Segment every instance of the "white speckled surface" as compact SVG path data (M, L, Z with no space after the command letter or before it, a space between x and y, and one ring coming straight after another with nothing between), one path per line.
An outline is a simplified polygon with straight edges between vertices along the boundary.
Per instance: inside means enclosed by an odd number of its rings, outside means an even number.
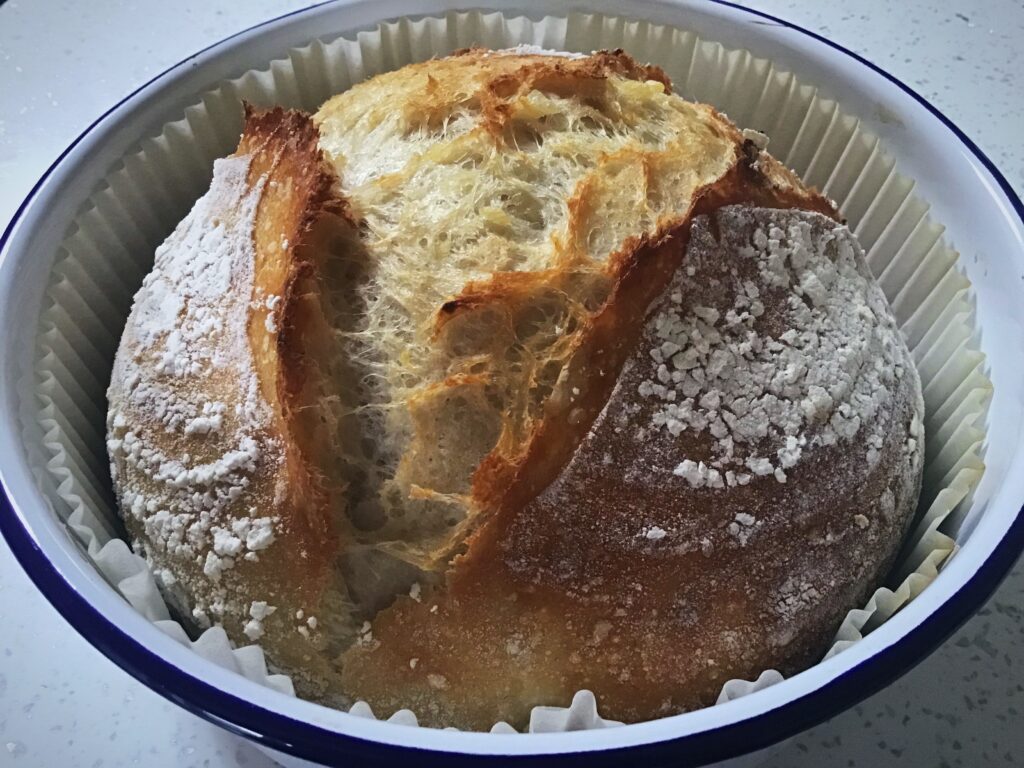
M256 0L228 5L201 0L178 2L73 2L12 0L0 6L0 226L4 226L39 175L77 134L120 97L182 57L246 26L305 4L291 0ZM77 636L36 591L0 541L0 766L60 766L64 768L139 765L150 767L237 766L265 768L273 763L251 746L177 708L132 679ZM1024 764L1024 622L1024 563L1020 565L985 608L930 658L893 685L848 712L795 738L768 764L774 767L867 766L968 766ZM1024 191L1024 154L1019 134L1024 123L1024 1L993 0L945 4L862 0L833 4L758 0L750 5L809 27L868 57L931 99L988 153L1020 193Z

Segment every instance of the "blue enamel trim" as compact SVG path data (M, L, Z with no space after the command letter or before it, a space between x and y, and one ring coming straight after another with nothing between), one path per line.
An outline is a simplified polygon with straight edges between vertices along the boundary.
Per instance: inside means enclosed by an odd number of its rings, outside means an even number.
M90 643L137 679L171 701L221 727L266 746L314 762L337 766L392 765L400 761L440 767L503 763L534 767L549 766L591 768L627 764L699 766L761 749L823 721L884 687L923 659L983 604L1010 570L1024 547L1024 507L989 557L954 595L901 639L807 695L758 716L710 730L660 742L608 750L529 756L470 755L393 746L345 735L265 709L211 685L161 659L99 612L67 581L39 547L4 485L0 505L0 530L18 561L52 606ZM813 32L769 14L723 0L709 0L802 33L858 61L904 91L944 124L990 173L1024 224L1024 206L1012 187L982 150L942 113L910 87L856 53ZM31 190L0 237L1 250L29 204L59 164L99 123L152 83L230 39L327 4L330 0L265 21L211 45L153 78L106 111L64 150Z

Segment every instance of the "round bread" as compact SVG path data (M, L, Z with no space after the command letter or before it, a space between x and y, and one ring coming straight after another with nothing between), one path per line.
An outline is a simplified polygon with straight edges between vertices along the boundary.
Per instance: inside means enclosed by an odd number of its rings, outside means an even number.
M128 321L110 386L109 441L115 489L128 529L167 590L200 623L219 622L236 642L259 640L272 664L294 676L299 692L339 706L363 698L380 713L411 707L424 724L486 729L498 719L523 726L535 704L564 704L582 687L596 692L606 718L642 720L712 703L724 681L773 668L793 673L820 657L841 619L885 575L914 510L922 472L922 392L910 355L855 239L833 208L714 110L673 95L665 74L614 51L579 57L471 50L378 76L328 101L312 120L295 112L250 113L237 155L216 165L211 190L161 249Z

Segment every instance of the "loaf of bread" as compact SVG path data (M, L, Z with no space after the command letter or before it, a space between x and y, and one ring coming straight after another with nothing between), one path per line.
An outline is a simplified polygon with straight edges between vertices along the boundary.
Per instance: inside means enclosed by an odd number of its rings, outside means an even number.
M470 50L375 77L328 101L313 118L279 110L249 115L238 153L216 165L211 189L160 250L128 321L109 391L109 441L115 488L128 529L170 596L199 623L219 622L238 643L258 639L274 666L291 674L301 694L340 706L362 698L380 713L411 707L424 724L486 729L499 719L521 727L536 704L564 704L582 687L596 692L605 717L636 722L713 703L723 682L773 668L792 673L819 659L841 619L885 576L915 508L923 464L921 383L887 304L837 211L714 109L674 95L664 74L617 51L579 56Z

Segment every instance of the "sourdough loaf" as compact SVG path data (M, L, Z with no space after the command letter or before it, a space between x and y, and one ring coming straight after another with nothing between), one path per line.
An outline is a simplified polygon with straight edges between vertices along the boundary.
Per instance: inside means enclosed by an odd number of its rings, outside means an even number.
M578 688L594 689L608 718L641 720L712 703L723 681L774 666L790 673L814 661L843 617L885 573L916 504L922 457L920 385L906 348L855 239L831 206L712 108L674 96L665 74L616 51L580 56L470 50L375 77L328 101L313 118L277 110L249 117L237 155L217 163L211 190L161 249L129 319L110 386L110 449L116 490L128 528L166 587L201 622L220 622L235 641L260 640L273 664L295 676L299 692L337 705L364 698L380 713L411 706L425 724L486 728L499 718L521 726L533 705L566 703Z

